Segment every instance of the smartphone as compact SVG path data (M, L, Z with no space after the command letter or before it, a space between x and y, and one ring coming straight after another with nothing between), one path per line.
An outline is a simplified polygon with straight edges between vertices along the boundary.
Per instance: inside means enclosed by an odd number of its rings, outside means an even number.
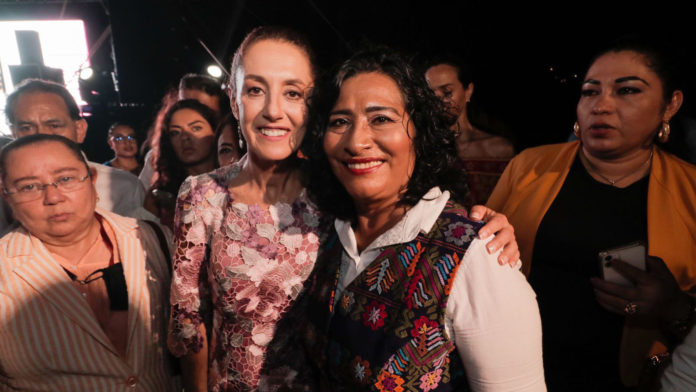
M635 286L632 282L618 272L611 266L611 262L618 259L644 271L646 270L646 245L640 242L636 242L619 247L600 251L598 255L601 267L601 271L603 279L610 282L626 286Z

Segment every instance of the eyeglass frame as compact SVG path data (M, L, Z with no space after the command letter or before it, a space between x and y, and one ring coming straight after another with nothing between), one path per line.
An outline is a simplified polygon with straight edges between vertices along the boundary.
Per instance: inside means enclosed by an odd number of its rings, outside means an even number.
M23 193L16 189L14 191L10 191L5 187L3 186L2 190L4 194L9 196L19 194L26 194L30 195L35 194L38 196L35 198L31 198L23 201L31 201L40 199L42 195L45 195L46 188L50 185L54 186L57 191L69 193L77 190L77 188L68 190L59 187L60 181L56 181L49 183L39 183L36 192ZM83 177L78 179L77 183L81 184L85 182L87 179L92 177L92 175L88 170L87 174Z
M118 143L129 142L137 142L137 140L135 136L129 135L124 136L120 135L116 136L111 136L111 138L114 142Z

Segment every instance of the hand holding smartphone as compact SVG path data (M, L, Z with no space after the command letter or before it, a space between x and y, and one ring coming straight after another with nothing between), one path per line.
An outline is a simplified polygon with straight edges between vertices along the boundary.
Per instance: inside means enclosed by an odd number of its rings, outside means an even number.
M620 260L634 267L646 271L646 248L644 244L640 242L636 242L619 247L605 250L598 253L598 257L600 262L602 275L603 279L609 282L619 284L625 286L635 286L632 282L622 275L611 266L613 260Z

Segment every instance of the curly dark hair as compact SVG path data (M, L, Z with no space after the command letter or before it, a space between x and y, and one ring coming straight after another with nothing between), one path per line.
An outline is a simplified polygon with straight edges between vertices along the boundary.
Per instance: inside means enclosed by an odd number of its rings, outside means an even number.
M174 150L169 137L167 137L172 116L178 111L184 109L188 109L193 110L200 114L209 124L213 130L217 127L218 120L215 112L207 106L194 99L185 99L177 102L171 105L165 114L161 123L161 135L159 145L159 154L156 164L156 170L159 175L158 179L155 185L156 188L166 190L175 195L178 193L178 189L187 176L187 172L186 167L177 156ZM215 147L210 150L215 152Z
M357 53L343 63L334 71L319 80L310 99L307 132L302 145L302 153L309 158L305 164L309 177L308 187L310 195L321 209L341 219L350 220L356 218L353 200L332 172L326 155L323 149L323 141L330 113L338 98L341 87L345 81L360 74L375 72L389 76L399 86L405 104L405 108L416 131L412 139L416 156L414 169L400 200L401 205L414 206L434 186L451 192L453 198L463 201L468 193L468 186L463 172L453 166L457 158L454 133L448 129L448 117L441 102L428 86L423 75L410 64L410 59L386 47L375 47Z

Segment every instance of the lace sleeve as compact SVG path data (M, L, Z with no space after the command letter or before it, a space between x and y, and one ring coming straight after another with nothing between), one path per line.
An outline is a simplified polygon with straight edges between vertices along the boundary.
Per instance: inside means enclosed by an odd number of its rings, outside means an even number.
M173 270L170 300L171 308L168 339L169 350L176 356L182 356L192 352L200 352L205 337L201 335L199 327L206 317L209 310L207 305L210 301L210 291L206 272L209 260L207 259L210 235L215 220L210 217L217 216L216 212L221 213L218 205L204 196L211 191L210 187L199 183L195 178L189 177L181 186L176 205L174 224L175 231L174 235Z

